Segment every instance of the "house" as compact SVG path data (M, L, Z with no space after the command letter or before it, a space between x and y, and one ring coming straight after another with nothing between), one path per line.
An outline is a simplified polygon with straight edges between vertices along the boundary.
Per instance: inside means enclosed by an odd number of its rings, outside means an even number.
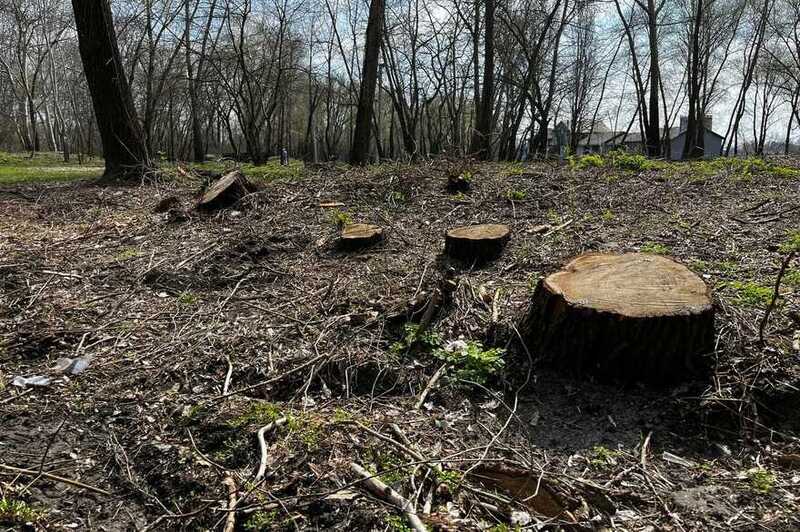
M644 143L640 132L622 132L598 131L581 139L576 150L578 155L586 153L605 152L615 149L623 148L632 152L644 152ZM665 155L672 160L681 160L684 146L688 119L682 115L679 127L670 128L667 135L669 142L669 151ZM706 158L720 156L724 137L713 131L713 116L707 115L704 120L705 127L704 148Z

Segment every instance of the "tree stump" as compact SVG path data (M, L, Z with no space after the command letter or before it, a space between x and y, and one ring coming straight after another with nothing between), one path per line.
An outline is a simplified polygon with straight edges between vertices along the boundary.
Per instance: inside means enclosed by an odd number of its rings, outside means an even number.
M339 248L346 250L351 250L360 249L376 243L382 240L384 235L383 229L377 225L363 224L347 224L342 230L339 242Z
M212 183L202 196L197 205L197 209L208 211L224 209L232 206L246 195L256 191L257 187L248 180L240 170L235 170L226 174L218 180Z
M482 263L491 260L499 256L510 237L510 229L507 225L493 224L478 225L458 227L451 229L446 233L445 246L445 253L454 258L466 261Z
M589 253L575 258L560 271L539 282L521 328L524 341L530 352L557 369L575 374L591 373L605 380L629 382L640 381L661 384L674 383L697 375L706 365L703 356L714 350L714 310L709 289L701 279L684 266L664 256L631 253L620 255Z

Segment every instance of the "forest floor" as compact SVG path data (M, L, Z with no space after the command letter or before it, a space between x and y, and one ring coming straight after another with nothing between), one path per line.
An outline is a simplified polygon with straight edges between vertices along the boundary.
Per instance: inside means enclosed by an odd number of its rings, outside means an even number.
M462 165L447 161L357 169L296 167L288 174L260 175L261 190L227 210L202 215L192 209L200 183L183 179L125 188L78 182L0 184L0 529L155 530L222 530L411 530L407 517L383 497L370 492L351 464L358 464L410 501L429 530L602 529L635 530L798 530L800 522L800 261L796 260L784 277L779 303L766 326L767 345L759 348L757 332L785 254L787 236L800 220L800 160L763 162L746 160L670 164L594 157L567 166L553 163ZM617 386L553 373L535 363L515 340L535 282L581 251L668 253L698 273L714 291L717 342L712 375L674 387ZM445 229L480 222L507 223L514 233L501 258L479 269L442 257ZM369 222L385 227L386 240L358 253L337 250L337 222ZM459 284L420 342L411 350L405 341L430 294L450 275ZM469 367L439 349L457 338L469 342L477 355ZM449 172L470 178L472 191L453 195L444 190ZM417 409L417 399L436 371L446 363L452 367ZM181 205L164 214L152 213L159 199L175 195Z

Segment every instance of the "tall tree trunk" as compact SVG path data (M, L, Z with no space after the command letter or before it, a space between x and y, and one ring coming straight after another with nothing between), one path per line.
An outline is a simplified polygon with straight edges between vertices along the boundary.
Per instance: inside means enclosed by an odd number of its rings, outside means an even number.
M360 91L350 159L351 164L363 165L368 162L370 150L370 137L377 80L379 57L382 36L384 9L384 0L371 0L368 20Z
M128 83L122 67L110 6L108 0L72 0L79 43L79 48L101 138L105 160L105 178L138 179L149 162L140 124L137 117Z
M658 47L658 25L657 21L658 11L653 0L648 0L648 26L650 61L649 112L645 133L646 141L646 153L652 157L661 157L661 142L659 108L659 97L660 71Z
M470 151L483 161L491 158L491 144L494 80L494 24L495 0L485 0L484 68L482 94L475 131L472 140L472 146Z

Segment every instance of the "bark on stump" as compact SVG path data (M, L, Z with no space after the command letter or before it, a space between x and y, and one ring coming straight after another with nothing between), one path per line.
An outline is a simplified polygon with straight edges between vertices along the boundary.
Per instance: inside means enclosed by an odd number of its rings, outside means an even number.
M257 187L248 181L242 172L237 169L225 175L213 183L206 191L198 203L197 209L208 211L223 209L230 207L246 195L256 191Z
M338 244L341 249L346 250L354 250L363 248L379 242L383 239L383 229L379 226L367 224L348 224L342 230Z
M493 224L457 227L447 231L445 242L445 253L454 258L466 261L482 263L498 257L502 252L510 237L510 229L507 225Z
M656 255L631 253L620 255L589 253L575 258L560 271L539 282L527 315L522 324L522 336L530 352L557 369L578 375L590 373L606 380L629 382L640 381L661 384L673 383L696 376L706 365L702 355L712 352L714 347L714 310L709 289L702 280L684 266L668 258Z

